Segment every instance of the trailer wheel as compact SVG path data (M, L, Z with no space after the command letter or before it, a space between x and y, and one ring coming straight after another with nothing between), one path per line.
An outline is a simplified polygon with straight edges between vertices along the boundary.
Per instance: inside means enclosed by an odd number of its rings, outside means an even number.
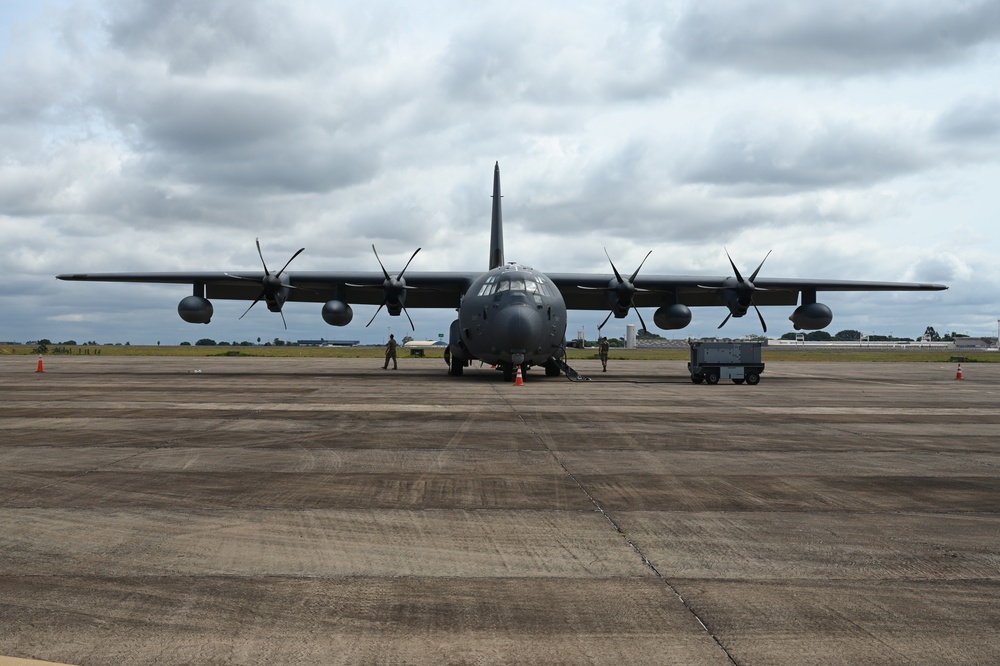
M733 378L732 380L734 384L740 385L744 383L745 380L742 378Z
M692 374L691 376L691 380L693 383L700 384L704 382L704 378L702 375L698 374Z
M708 384L713 385L718 384L720 376L719 377L719 372L716 368L708 371L705 375L705 379Z
M746 374L746 383L752 386L758 384L760 380L760 374L753 372L751 372Z

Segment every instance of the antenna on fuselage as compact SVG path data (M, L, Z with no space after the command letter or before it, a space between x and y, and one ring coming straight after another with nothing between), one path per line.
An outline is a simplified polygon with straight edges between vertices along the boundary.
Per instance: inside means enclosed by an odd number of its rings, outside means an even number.
M489 270L505 265L504 264L504 258L501 202L500 177L499 165L497 161L495 167L492 200L492 209L491 232Z

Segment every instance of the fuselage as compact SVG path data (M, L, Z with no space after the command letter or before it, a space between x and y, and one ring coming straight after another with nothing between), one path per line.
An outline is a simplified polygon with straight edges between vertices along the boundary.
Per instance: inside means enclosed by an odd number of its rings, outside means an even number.
M544 274L531 268L511 263L493 269L476 279L466 293L459 308L458 325L462 346L469 356L497 366L544 365L552 358L561 358L565 343L566 319L566 305L560 292Z

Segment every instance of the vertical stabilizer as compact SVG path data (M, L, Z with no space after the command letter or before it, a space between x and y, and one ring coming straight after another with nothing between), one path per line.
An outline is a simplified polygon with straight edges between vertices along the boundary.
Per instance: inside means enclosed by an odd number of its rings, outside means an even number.
M500 176L499 165L497 161L495 168L492 201L492 213L489 268L491 270L504 264L504 258L501 203Z

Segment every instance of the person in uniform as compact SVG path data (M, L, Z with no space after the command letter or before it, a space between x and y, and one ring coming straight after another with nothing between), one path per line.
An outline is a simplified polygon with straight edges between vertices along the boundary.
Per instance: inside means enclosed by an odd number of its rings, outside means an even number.
M607 372L607 366L609 347L608 339L604 336L601 336L599 343L599 355L603 368L603 372Z
M396 352L397 344L392 333L390 334L389 339L386 345L384 370L388 368L389 363L391 358L393 369L397 370L397 359Z

